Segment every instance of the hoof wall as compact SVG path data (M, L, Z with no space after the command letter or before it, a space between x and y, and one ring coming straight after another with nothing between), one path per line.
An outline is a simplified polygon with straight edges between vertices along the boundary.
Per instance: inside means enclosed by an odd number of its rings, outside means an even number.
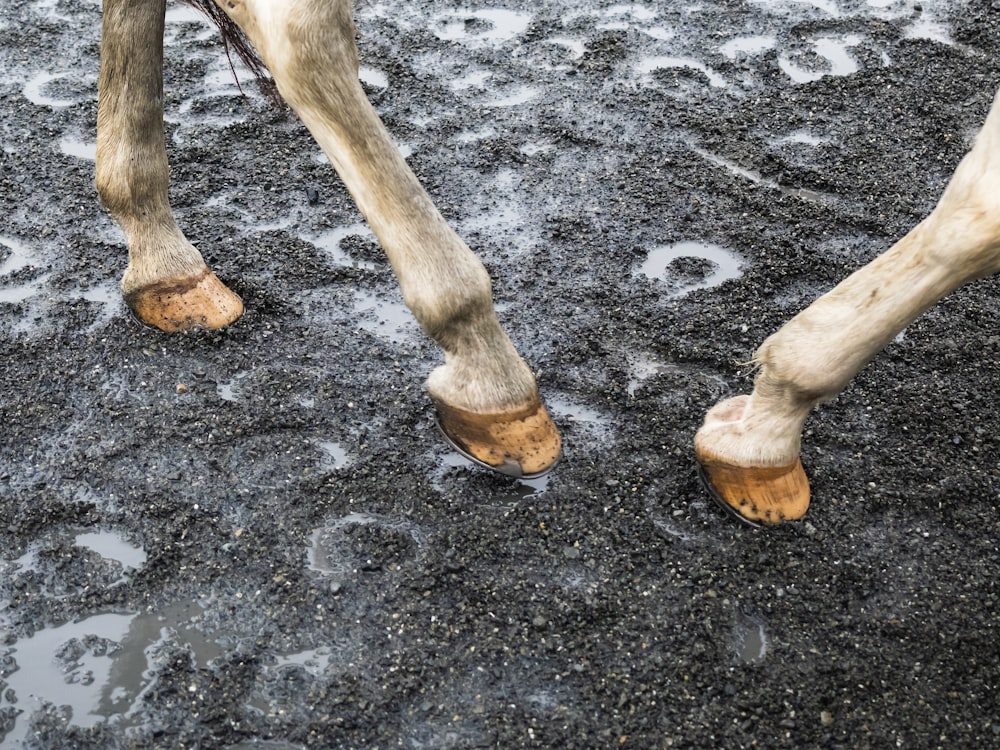
M232 323L242 315L244 307L241 298L226 287L213 272L206 267L202 272L156 283L125 294L125 301L140 321L165 331L171 332L200 328L215 329L222 328Z
M508 476L527 479L540 477L554 467L561 454L561 439L558 431L540 400L523 409L510 412L481 414L449 406L438 399L432 397L438 414L438 426L449 443L464 456L476 463Z
M799 459L787 466L765 467L740 467L717 460L699 458L699 472L708 492L719 505L738 519L754 527L779 524L801 518L809 508L810 494L809 482Z

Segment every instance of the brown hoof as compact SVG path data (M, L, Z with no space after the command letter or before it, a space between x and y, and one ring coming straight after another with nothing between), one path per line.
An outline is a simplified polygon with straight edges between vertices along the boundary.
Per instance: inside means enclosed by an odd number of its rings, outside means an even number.
M801 518L807 511L810 499L809 483L799 458L791 465L771 467L739 467L710 457L698 456L699 466L702 478L710 494L721 506L741 520L753 526L772 525Z
M438 412L438 426L452 446L470 460L508 476L528 479L542 476L556 464L561 454L561 439L558 431L540 400L522 409L510 412L481 414L450 406L438 399L431 397Z
M141 321L162 330L170 332L199 328L218 329L231 324L241 316L244 308L240 297L227 288L208 267L199 273L155 283L125 294L125 301Z

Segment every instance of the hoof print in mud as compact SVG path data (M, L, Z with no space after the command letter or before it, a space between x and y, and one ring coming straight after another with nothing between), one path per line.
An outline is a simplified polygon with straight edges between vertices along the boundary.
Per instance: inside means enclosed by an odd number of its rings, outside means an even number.
M349 557L355 563L358 570L362 572L372 572L396 570L415 557L416 544L412 537L403 531L367 524L353 524L344 529Z
M341 579L359 574L386 573L395 572L418 559L423 551L418 531L404 523L357 514L353 514L315 532L311 549L312 569Z

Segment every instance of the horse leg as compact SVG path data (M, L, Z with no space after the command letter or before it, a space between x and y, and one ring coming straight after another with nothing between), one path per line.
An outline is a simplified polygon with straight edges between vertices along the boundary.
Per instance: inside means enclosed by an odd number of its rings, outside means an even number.
M490 279L482 263L446 223L399 152L360 86L351 0L215 0L256 46L286 102L296 111L330 159L384 249L399 282L405 302L423 328L445 351L445 364L433 371L426 383L446 435L467 454L501 472L525 477L547 471L560 456L560 438L540 399L534 377L497 321L492 303Z
M695 453L712 494L740 517L753 523L777 523L803 516L809 504L809 485L799 460L801 428L812 407L839 394L854 375L915 318L961 284L1000 271L1000 93L972 149L961 162L932 213L886 253L853 274L792 319L764 342L754 357L759 369L752 395L731 398L711 408L695 438Z
M209 270L197 249L187 241L175 221L167 196L169 177L162 118L162 53L165 0L104 0L101 48L97 134L96 181L99 196L126 236L130 260L120 286L127 303L142 321L171 332L196 327L220 328L236 320L243 313L242 301Z

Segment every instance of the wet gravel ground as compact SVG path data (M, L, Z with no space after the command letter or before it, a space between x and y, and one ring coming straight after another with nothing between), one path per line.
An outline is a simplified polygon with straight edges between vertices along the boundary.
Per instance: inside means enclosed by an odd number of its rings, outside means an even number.
M986 113L999 80L1000 14L995 3L813 0L617 4L603 0L365 1L357 9L364 82L373 101L436 202L490 268L500 317L537 376L566 442L564 460L547 479L518 483L467 465L437 436L422 381L441 357L404 313L388 267L341 184L297 120L268 106L248 80L240 96L214 32L180 6L169 10L166 99L173 202L187 234L247 303L246 317L226 332L167 336L132 322L115 294L126 250L91 188L100 10L96 0L3 0L0 36L0 748L288 748L659 747L986 748L1000 743L997 410L1000 299L994 279L958 291L908 329L844 393L807 422L803 458L813 481L814 505L804 521L764 532L737 526L706 500L693 469L690 442L704 412L721 397L749 390L751 351L796 310L887 247L929 211Z

